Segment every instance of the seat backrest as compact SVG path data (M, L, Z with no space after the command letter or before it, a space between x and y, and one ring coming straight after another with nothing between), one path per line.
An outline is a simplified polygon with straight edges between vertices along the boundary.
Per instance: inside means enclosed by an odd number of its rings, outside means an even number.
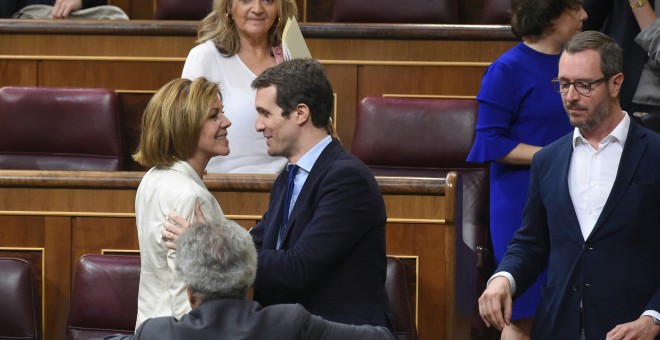
M0 339L38 339L38 325L33 283L33 275L31 267L28 261L22 259L12 258L0 258L0 302Z
M208 14L211 12L212 4L213 0L197 0L193 1L187 0L156 0L156 8L154 14L154 19L161 20L201 20Z
M379 23L426 23L441 24L458 23L459 19L457 0L409 0L405 1L397 0L334 0L332 22Z
M4 87L0 91L0 125L4 131L0 135L0 169L45 170L121 170L122 162L122 142L120 134L120 119L117 106L117 97L114 90L83 88Z
M369 166L377 176L445 177L451 170L461 173L461 188L462 192L461 215L457 222L456 241L456 268L457 306L461 307L457 318L474 314L478 319L478 310L475 303L484 286L491 269L488 219L489 203L489 173L487 164L467 162L466 159L476 134L478 103L475 99L438 99L366 97L361 101L358 110L351 152ZM460 332L480 332L483 325L476 322L474 325L460 325Z
M511 21L511 15L510 10L511 4L511 0L484 0L483 4L481 8L481 15L480 20L475 24L490 25L510 25Z
M417 329L415 321L415 313L412 306L411 299L413 296L412 287L409 286L406 269L404 263L399 259L395 257L387 256L387 275L385 284L389 300L390 309L395 321L396 335L398 340L413 340L417 339Z
M482 165L467 162L466 158L474 140L478 106L478 102L473 99L436 99L367 97L361 101L358 110L351 152L373 169L383 168L404 170L439 169L448 169L455 170L467 168L482 168Z
M140 256L110 255L83 255L78 263L72 296L69 316L66 328L66 336L68 340L99 339L111 334L134 334L137 313L137 301L140 272Z

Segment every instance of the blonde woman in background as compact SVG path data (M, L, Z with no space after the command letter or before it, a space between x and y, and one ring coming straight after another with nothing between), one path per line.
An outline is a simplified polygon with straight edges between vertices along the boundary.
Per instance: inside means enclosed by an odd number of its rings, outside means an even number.
M202 212L208 222L225 220L221 207L203 183L202 179L206 165L213 156L227 156L230 152L226 129L232 124L224 114L222 99L217 84L202 77L193 81L185 79L176 79L163 86L151 99L142 118L142 131L137 153L133 157L140 165L152 167L144 176L137 190L135 208L141 259L141 267L136 328L146 319L161 316L171 316L179 318L190 310L185 284L176 276L174 261L176 251L167 248L161 233L164 218L169 211L176 211L188 221L195 221L195 202L199 204Z
M208 172L223 173L279 173L288 161L283 157L272 157L267 154L266 138L254 128L257 115L255 108L255 91L250 85L253 80L266 69L282 61L281 37L287 18L297 16L297 8L295 0L213 0L213 11L199 25L197 45L191 50L186 60L182 74L183 78L193 79L202 76L219 83L225 100L224 104L229 118L233 123L232 132L232 153L226 157L212 158L207 167Z

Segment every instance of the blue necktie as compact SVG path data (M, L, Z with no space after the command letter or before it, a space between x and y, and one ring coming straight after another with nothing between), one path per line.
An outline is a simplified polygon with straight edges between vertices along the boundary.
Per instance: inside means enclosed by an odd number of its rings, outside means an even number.
M286 232L286 227L288 220L289 216L290 206L292 195L294 187L294 182L295 178L298 168L298 166L294 164L290 164L287 166L288 176L288 180L286 189L285 200L283 215L282 224L279 231L276 247L278 251L281 247L282 240Z

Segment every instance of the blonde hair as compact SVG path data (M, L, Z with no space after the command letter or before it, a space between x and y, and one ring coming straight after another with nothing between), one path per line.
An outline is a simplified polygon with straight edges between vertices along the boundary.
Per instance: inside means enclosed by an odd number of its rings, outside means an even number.
M171 81L159 89L149 102L142 117L142 129L137 151L132 158L141 165L151 167L159 165L170 165L179 160L185 160L191 155L197 145L202 126L215 99L220 96L219 85L204 78L199 78L193 81L186 79L179 78Z
M217 49L224 55L228 56L232 56L236 54L240 48L240 41L238 32L231 16L231 7L234 1L240 0L213 0L213 9L200 23L198 29L198 38L197 43L202 43L208 40L213 40ZM278 18L275 25L270 29L268 40L270 47L279 46L281 43L281 39L284 27L288 18L293 17L297 17L297 5L295 0L274 0L278 2Z

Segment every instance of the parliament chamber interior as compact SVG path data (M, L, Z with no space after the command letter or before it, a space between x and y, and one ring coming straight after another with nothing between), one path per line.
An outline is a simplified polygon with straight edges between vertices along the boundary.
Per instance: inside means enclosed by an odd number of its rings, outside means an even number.
M179 77L187 54L195 44L198 21L209 7L195 10L184 0L109 0L128 14L129 21L0 19L0 121L4 121L0 141L0 257L23 259L6 271L30 264L21 282L29 286L25 299L0 303L1 315L16 315L15 327L23 327L26 318L34 322L25 326L38 339L83 339L82 329L132 330L133 323L115 319L136 306L120 301L96 300L90 296L128 290L105 283L101 291L89 288L80 277L86 259L105 254L109 259L95 264L135 280L130 268L140 261L135 218L135 194L145 169L131 159L139 140L141 115L154 92L169 80ZM508 0L367 1L341 0L298 0L300 27L312 56L323 64L334 90L335 103L333 123L344 148L365 162L374 172L385 199L387 253L402 268L398 278L405 289L400 293L407 315L397 316L412 322L413 329L399 339L489 339L493 336L478 317L477 300L493 267L488 232L488 165L465 161L475 135L477 104L475 99L486 66L517 42L508 25ZM207 174L203 181L221 205L225 214L247 228L254 226L266 210L274 175ZM118 256L127 268L115 269L110 260ZM12 311L30 306L35 312L26 316ZM104 320L93 320L92 310L107 314ZM84 288L92 290L86 301L78 296ZM80 112L91 108L95 113L93 121Z

